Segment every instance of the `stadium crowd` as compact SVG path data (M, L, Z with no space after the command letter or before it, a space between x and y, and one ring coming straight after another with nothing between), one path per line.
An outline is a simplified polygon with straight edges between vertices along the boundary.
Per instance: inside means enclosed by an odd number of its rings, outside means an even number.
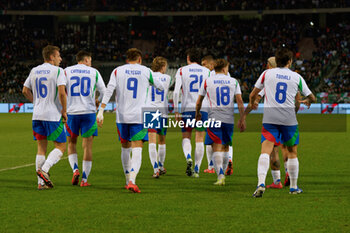
M105 11L201 11L205 10L210 11L241 10L257 10L280 9L293 9L326 8L339 8L350 7L350 1L348 0L337 1L315 0L301 0L297 1L293 0L287 0L283 1L279 0L265 0L261 1L245 0L228 1L224 0L216 1L218 0L195 0L190 2L185 0L170 0L166 1L158 0L134 0L130 1L98 0L56 0L36 1L32 0L10 1L1 0L0 5L3 9L10 10L33 10L56 11L63 11L67 10L80 11L86 10Z
M296 58L292 68L301 74L312 89L319 92L340 93L349 92L349 46L350 36L346 32L350 29L350 24L346 22L322 29L315 28L295 20L278 21L252 20L226 20L222 18L190 17L192 18L178 18L171 23L160 21L157 29L151 30L136 27L131 29L128 22L112 22L96 23L96 35L94 39L93 49L94 61L111 62L124 62L123 54L136 40L147 41L154 41L154 51L144 51L144 59L146 63L151 61L154 56L160 55L179 65L184 62L184 54L188 48L197 47L202 49L203 55L210 54L216 57L225 57L230 63L230 74L241 82L242 90L247 93L252 89L256 79L265 68L266 58L273 55L277 47L285 46L293 50ZM56 37L50 28L29 27L22 22L9 20L0 24L0 46L1 50L0 93L19 93L30 67L41 62L41 48L48 43L57 44L61 49L63 60L61 67L75 64L74 55L78 50L89 48L89 29L88 24L59 23ZM313 37L314 49L311 58L307 59L300 54L298 44L303 36Z

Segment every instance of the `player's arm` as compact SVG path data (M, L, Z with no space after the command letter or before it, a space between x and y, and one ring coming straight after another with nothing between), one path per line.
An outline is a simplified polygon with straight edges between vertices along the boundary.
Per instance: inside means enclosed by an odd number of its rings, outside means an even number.
M159 76L153 76L153 73L150 69L149 72L149 83L152 85L157 89L161 91L165 89L164 83L161 81L161 77Z
M25 81L22 91L23 95L32 103L33 103L33 95L31 89L32 91L31 82L31 75L32 71Z
M202 103L205 97L207 90L206 91L207 87L207 81L206 79L201 87L200 86L198 98L196 104L196 111L195 116L196 120L200 121L202 117L200 112L202 105Z
M103 115L104 110L111 97L112 96L116 86L116 81L117 69L114 69L110 77L110 79L104 94L103 97L99 112L98 111L97 117L96 119L99 126L100 127L102 127L104 118Z
M239 112L240 116L240 118L238 122L238 127L240 130L240 132L244 132L246 128L246 123L244 113L244 105L243 100L241 94L236 94L235 96L238 107Z
M100 97L96 98L96 108L98 108L99 104L102 100L103 97L106 90L105 84L102 77L98 71L96 71L98 76L97 83L96 82L97 91L99 92L99 96Z
M253 90L249 96L249 103L246 109L245 110L244 114L244 118L253 110L254 110L258 107L255 105L254 104L258 97L258 95L261 90L261 89L254 87L254 89Z
M59 84L58 89L59 100L62 106L62 110L61 110L63 121L64 124L67 120L67 101L66 90L66 86L64 85L60 85Z
M175 118L177 121L181 120L179 114L179 95L182 84L182 80L180 74L180 69L179 69L176 74L175 79L175 86L173 94L173 100L174 106Z
M300 102L299 102L301 98L301 96L300 92L298 92L295 98L295 112L297 113L300 107Z
M27 88L29 87L24 86L22 90L23 95L32 103L33 103L33 97L31 89Z
M63 69L59 67L58 71L57 86L58 90L58 94L59 100L62 106L62 110L61 111L64 124L67 120L67 97L66 92L67 78Z
M316 101L316 96L315 98L314 94L311 93L311 94L306 97L305 99L301 100L299 100L299 103L304 103L302 104L306 105L309 109L311 105L311 103L315 103Z
M258 94L254 103L254 107L258 108L259 103L262 98L263 98L264 94L264 90L261 90Z
M316 98L310 90L307 85L304 79L300 76L299 83L299 91L300 91L302 95L306 96L306 98L302 100L299 100L299 103L303 103L304 104L309 108L310 108L311 104L312 103L316 102Z

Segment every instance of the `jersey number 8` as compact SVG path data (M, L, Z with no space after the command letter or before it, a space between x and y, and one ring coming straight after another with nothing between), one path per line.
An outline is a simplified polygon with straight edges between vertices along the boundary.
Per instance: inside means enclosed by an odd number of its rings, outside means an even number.
M283 104L286 100L287 84L283 82L278 82L276 86L276 90L275 99L279 104Z

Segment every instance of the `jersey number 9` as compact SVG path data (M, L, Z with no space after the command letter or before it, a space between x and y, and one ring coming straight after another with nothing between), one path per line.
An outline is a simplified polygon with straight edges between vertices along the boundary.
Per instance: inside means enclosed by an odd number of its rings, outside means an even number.
M136 78L132 77L130 77L127 81L127 89L133 92L133 98L136 99L137 97L137 92L138 80Z

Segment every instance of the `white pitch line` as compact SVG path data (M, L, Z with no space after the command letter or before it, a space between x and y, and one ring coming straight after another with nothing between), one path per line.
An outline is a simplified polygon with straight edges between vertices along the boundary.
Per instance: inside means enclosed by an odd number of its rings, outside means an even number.
M30 163L32 164L27 164L19 166L12 167L8 168L0 169L0 172L4 171L13 170L17 169L22 168L33 166L36 164L34 163ZM66 159L69 157L64 157L62 158L61 159L61 160Z

